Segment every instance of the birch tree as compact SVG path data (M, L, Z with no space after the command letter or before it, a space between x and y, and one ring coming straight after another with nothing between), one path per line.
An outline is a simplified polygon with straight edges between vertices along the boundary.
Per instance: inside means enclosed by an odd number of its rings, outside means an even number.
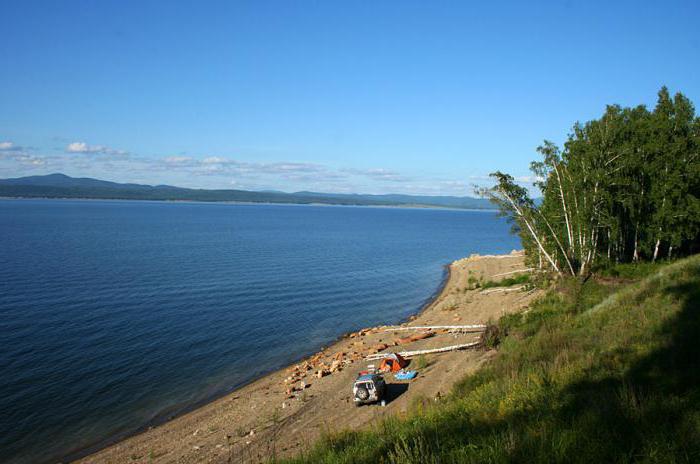
M546 140L536 149L542 158L529 166L539 180L535 184L542 197L535 202L523 186L517 184L512 176L499 172L491 174L495 184L492 188L480 188L477 192L498 204L503 214L509 217L524 246L530 264L551 270L559 275L586 276L596 268L611 263L660 259L700 251L700 118L696 117L692 103L683 94L676 94L673 100L665 87L659 91L657 104L652 112L642 105L632 108L610 105L599 119L574 124L562 150L553 143Z

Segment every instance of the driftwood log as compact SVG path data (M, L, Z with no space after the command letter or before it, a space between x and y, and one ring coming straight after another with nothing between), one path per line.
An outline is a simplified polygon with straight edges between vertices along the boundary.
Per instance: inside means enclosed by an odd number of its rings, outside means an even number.
M422 355L455 351L475 347L481 345L480 341L470 343L455 345L432 349L409 351L407 351L396 353L405 358ZM380 354L375 354L367 356L365 359L369 361L382 359L391 355L394 353L384 353Z
M486 330L486 325L480 324L476 324L474 325L446 325L424 326L412 326L390 327L384 329L383 332L401 331L414 330L438 330L442 329L451 331L468 332L478 332Z

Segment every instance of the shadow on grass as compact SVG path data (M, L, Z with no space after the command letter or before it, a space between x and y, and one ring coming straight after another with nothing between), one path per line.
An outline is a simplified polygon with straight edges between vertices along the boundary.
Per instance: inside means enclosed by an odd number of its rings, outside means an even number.
M386 393L386 400L387 404L388 404L397 399L407 391L409 386L408 384L398 383L387 383L386 388L387 386Z
M637 360L639 346L621 346L612 352L598 354L598 363L581 376L586 379L557 392L557 396L530 409L537 415L516 416L512 415L499 424L489 424L484 431L478 426L471 429L488 434L504 427L518 437L508 455L516 461L581 461L598 462L651 460L657 462L700 461L700 284L700 267L689 268L683 283L666 288L653 303L660 304L669 300L680 306L680 311L652 334L627 340L628 345L651 345L661 339L666 342Z
M641 384L650 386L655 386L668 394L686 394L691 390L696 391L700 386L700 284L700 269L694 268L695 277L692 282L680 284L669 288L667 292L676 300L680 300L682 308L675 320L665 325L662 330L662 335L666 336L671 340L667 346L652 353L634 367L628 376Z
M495 461L522 462L700 462L700 284L700 266L689 268L680 284L665 288L660 297L646 303L659 305L668 300L681 308L676 315L660 326L655 334L642 332L614 350L596 354L597 363L576 377L587 380L575 382L562 389L550 384L547 371L542 374L542 397L529 403L526 409L494 419L478 420L447 416L436 430L424 426L416 436L429 442L430 453L421 458L463 462ZM639 345L653 347L650 352L640 356ZM495 418L497 411L490 411L488 415ZM644 318L641 314L629 316Z
M666 288L663 294L680 305L680 311L649 338L668 341L636 361L626 363L626 358L633 356L627 346L620 347L613 352L602 356L599 365L593 366L583 377L591 380L575 383L562 394L567 400L557 413L557 424L572 424L571 431L597 449L578 450L589 458L625 460L652 459L658 461L694 460L700 458L700 431L697 420L700 409L700 284L700 268L694 267L689 270L691 277L687 282ZM651 343L651 340L632 340L627 343ZM670 299L659 298L657 304Z

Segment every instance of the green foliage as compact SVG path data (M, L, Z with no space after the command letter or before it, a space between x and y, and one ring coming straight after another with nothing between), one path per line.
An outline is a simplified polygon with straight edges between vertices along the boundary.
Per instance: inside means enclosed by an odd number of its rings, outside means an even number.
M672 98L665 87L659 91L657 105L651 112L641 105L630 109L610 104L600 119L575 124L562 150L547 140L537 149L543 160L531 163L531 170L540 181L536 184L543 196L537 205L511 175L498 172L491 174L496 183L493 188L481 189L477 192L491 199L512 222L514 231L520 235L530 266L551 269L558 274L587 276L594 269L612 264L688 255L700 251L700 122L690 101L679 92Z
M517 276L503 279L498 281L485 281L480 284L481 288L484 289L498 287L507 287L520 284L525 284L530 282L530 274L522 274Z
M659 267L652 276L632 283L606 279L565 280L533 305L528 313L503 317L498 325L510 334L501 342L498 356L481 370L460 382L448 397L403 419L393 418L380 423L370 430L329 435L295 462L341 463L452 462L697 462L700 458L700 371L697 353L700 341L700 255L679 262ZM648 272L647 266L636 270L622 268L628 277Z
M637 263L623 263L609 266L605 268L601 268L598 272L601 276L606 276L624 279L637 279L646 277L658 271L664 264L660 262L641 262Z
M477 289L481 287L481 284L483 280L483 278L474 276L470 270L469 273L467 280L467 285L466 289L469 290Z
M425 355L419 355L414 362L415 363L414 365L415 369L419 370L423 370L428 367L431 363L426 357Z
M496 348L500 344L501 340L501 329L498 325L489 324L484 332L483 331L480 337L480 341L483 348L487 350Z

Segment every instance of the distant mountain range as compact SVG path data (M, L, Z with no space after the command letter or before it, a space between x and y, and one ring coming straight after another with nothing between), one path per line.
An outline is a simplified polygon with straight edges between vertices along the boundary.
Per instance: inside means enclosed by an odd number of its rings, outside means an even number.
M394 194L379 195L322 193L305 191L290 193L275 191L218 190L194 189L163 185L156 186L125 183L118 183L89 178L75 178L63 174L55 174L7 179L0 179L0 197L43 198L121 199L138 200L226 202L280 203L293 204L322 204L345 205L443 207L469 209L496 209L488 200L470 197L438 196L421 196Z

